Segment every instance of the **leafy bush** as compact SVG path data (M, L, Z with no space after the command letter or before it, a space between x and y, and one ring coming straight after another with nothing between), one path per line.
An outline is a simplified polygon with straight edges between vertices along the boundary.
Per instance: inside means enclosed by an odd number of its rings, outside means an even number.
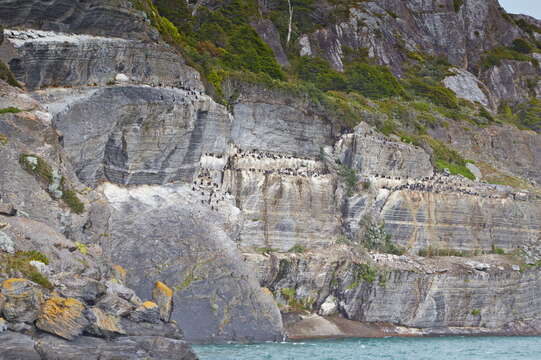
M0 254L0 271L13 277L14 276L18 277L21 276L36 283L45 288L51 290L54 288L53 284L42 274L35 267L30 264L30 261L34 260L43 262L48 265L49 261L46 256L36 251L27 251L25 252L19 251L14 254Z
M367 217L362 220L361 224L365 229L363 244L367 249L372 250L376 250L381 252L386 253L397 255L402 255L406 252L402 247L395 245L391 240L391 235L386 232L385 229L384 224L378 224L372 221L371 217Z
M419 250L418 255L424 257L442 257L447 256L464 257L471 256L470 252L456 250L447 248L440 248L429 246L428 248Z
M288 250L288 252L293 253L303 253L307 250L306 249L303 245L297 244L296 244Z
M355 170L346 166L342 165L339 169L338 174L346 186L347 195L352 196L355 192L357 190L358 176Z
M305 57L300 57L295 66L295 71L301 80L307 81L313 83L315 86L324 91L331 90L336 90L340 91L346 89L347 85L344 75L331 68L328 61L319 58Z
M6 64L4 64L1 60L0 62L0 79L5 81L11 86L17 87L21 88L21 86L16 79L11 71Z
M455 12L459 12L464 3L464 0L453 0L453 4Z
M40 157L34 155L20 154L19 161L23 168L35 175L46 183L48 186L53 180L52 168Z
M528 41L521 38L518 38L513 41L511 48L513 50L523 54L528 54L532 53L535 49L535 46L533 45L529 42Z
M528 102L517 107L517 119L518 125L525 128L533 130L537 132L541 132L541 100L533 98Z
M54 181L53 171L50 165L40 157L35 155L21 154L19 158L19 162L23 168L44 182L48 185L52 184ZM76 214L81 214L84 210L84 205L77 196L76 192L68 188L65 182L65 178L63 176L60 181L60 189L62 192L62 198L68 207Z
M494 254L501 255L505 255L505 250L501 248L497 247L493 244L492 246L491 253Z
M406 92L398 80L390 71L387 67L377 65L373 65L365 63L353 63L346 67L345 74L348 84L349 90L357 91L368 98L377 99L398 96L406 96Z
M81 214L83 213L85 208L83 202L81 202L76 193L76 192L70 189L64 189L63 191L62 198L64 201L73 212L77 214Z
M408 79L405 83L407 89L416 95L423 97L431 101L436 104L452 109L459 109L459 101L455 93L451 90L441 85L433 85L428 82L418 78L414 78L412 79Z
M7 107L9 108L4 108L0 109L0 114L4 114L9 113L15 114L23 111L15 107Z
M481 64L482 68L487 69L493 66L499 66L502 64L502 60L506 60L525 61L530 62L536 67L540 64L537 60L530 56L519 52L513 49L504 47L497 47L486 53L482 58Z
M353 278L354 280L352 284L348 286L348 289L352 289L356 288L364 281L369 283L373 283L376 279L378 275L377 269L369 264L355 264L353 268Z

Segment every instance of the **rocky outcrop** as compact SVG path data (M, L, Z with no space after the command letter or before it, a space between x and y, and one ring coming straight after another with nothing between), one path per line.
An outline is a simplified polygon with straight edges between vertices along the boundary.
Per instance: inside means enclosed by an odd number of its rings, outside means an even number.
M534 63L527 61L502 60L500 65L494 66L483 72L480 78L488 87L495 98L501 103L513 104L522 103L533 97L541 98L541 83L539 80L541 73L541 67L538 62ZM536 54L536 56L541 60L541 54Z
M442 259L424 259L375 254L367 257L343 253L347 249L338 247L324 254L255 256L249 255L249 259L259 265L262 284L273 290L284 306L293 301L304 303L305 310L316 311L323 309L328 297L335 297L338 311L344 318L381 325L380 332L390 323L398 325L387 329L390 334L412 335L443 334L470 334L474 333L497 334L533 334L539 329L539 308L531 302L539 288L537 282L538 270L521 272L506 260L495 256L476 259L448 258ZM294 321L291 330L298 334L306 325ZM281 289L291 289L294 298L284 295L290 293Z
M0 117L0 279L11 285L2 289L0 299L0 348L11 356L18 351L30 358L57 358L59 353L75 359L152 358L195 358L184 341L180 326L189 340L210 342L282 340L284 325L302 335L306 326L318 326L318 336L361 334L539 334L538 271L541 212L534 182L539 180L539 135L504 126L489 126L468 132L459 121L426 131L477 162L481 182L486 176L482 161L533 181L522 189L471 181L434 168L434 155L428 147L422 148L380 134L364 123L349 132L313 98L290 88L246 83L233 77L222 84L227 108L206 95L198 75L172 49L160 43L144 42L154 35L140 15L123 1L50 2L0 0L0 17L12 16L6 24L18 28L34 27L42 30L7 30L0 54L31 93L0 84L0 109L9 108ZM453 2L385 1L366 1L351 9L347 20L300 37L303 55L322 55L342 70L345 49L369 48L369 55L400 73L405 54L424 46L434 54L448 53L453 64L471 70L481 52L511 41L522 33L499 12L496 1L467 1L455 10ZM503 64L505 76L485 87L469 72L457 69L443 82L459 96L494 109L498 99L524 99L524 85L537 71L524 63ZM280 40L274 25L264 19L253 25L282 58ZM416 254L439 250L468 257L419 258ZM508 82L511 73L529 75L516 78L516 89L497 89ZM382 238L375 246L367 241L370 230ZM486 31L489 21L499 35L497 39ZM282 320L280 312L302 312ZM376 252L405 252L401 257Z
M2 359L27 359L31 360L50 359L58 360L65 359L84 360L88 359L95 360L101 359L110 360L121 358L126 359L177 359L196 360L197 358L191 351L188 345L184 341L150 336L142 336L124 337L110 341L92 337L80 337L73 341L67 341L48 335L43 335L38 338L33 338L29 336L11 332L0 334L2 345Z
M490 109L494 107L493 100L489 90L486 86L471 73L463 69L453 68L450 71L455 74L447 77L443 80L443 84L450 89L460 98L465 99L474 103L478 103Z
M138 85L126 86L121 85L103 88L87 88L75 92L63 89L40 92L37 96L47 102L54 115L52 120L56 128L61 131L63 145L72 161L80 179L90 185L103 180L124 184L160 184L180 180L191 183L197 171L199 158L203 152L223 152L226 147L226 139L230 126L230 120L225 108L217 104L208 97L194 91L168 88L155 88Z
M146 84L160 86L171 86L202 90L199 75L195 70L185 65L181 58L169 47L140 41L87 35L79 35L33 30L22 31L5 30L6 40L2 46L0 59L10 66L11 70L20 82L24 83L28 89L38 89L48 87L89 85L94 86L110 84L123 80L128 83ZM126 78L117 76L122 73Z
M310 55L324 55L336 69L343 69L344 47L355 49L368 48L369 55L382 63L397 69L406 58L405 50L413 52L423 49L435 55L445 55L453 65L464 67L477 62L483 52L502 44L507 45L522 32L502 15L497 0L483 1L472 0L466 1L456 10L453 0L447 0L440 2L406 1L394 0L384 2L368 1L350 9L348 18L336 24L316 31L301 38L301 54ZM394 35L398 33L400 37Z
M239 259L241 257L232 240L236 237L240 228L238 222L240 213L233 205L230 197L213 211L200 203L206 197L191 190L189 185L145 186L128 189L109 184L101 188L110 205L110 214L107 231L111 236L101 240L104 249L116 263L124 264L128 273L127 282L136 289L137 293L147 297L152 293L155 281L161 280L174 290L172 318L184 329L187 339L213 341L233 340L242 341L251 341L281 338L281 319L273 298L264 293L253 276ZM254 299L249 303L243 299Z
M157 31L148 26L144 13L134 10L130 1L122 0L115 1L107 0L95 0L82 2L67 0L55 0L47 2L36 0L1 0L0 5L0 22L6 27L29 27L60 32L82 33L114 37L120 37L158 40Z

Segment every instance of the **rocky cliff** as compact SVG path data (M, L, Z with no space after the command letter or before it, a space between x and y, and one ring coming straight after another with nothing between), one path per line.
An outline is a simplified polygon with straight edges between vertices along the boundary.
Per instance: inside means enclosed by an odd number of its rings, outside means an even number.
M60 352L67 358L195 359L184 339L203 342L280 340L285 337L327 336L367 335L366 328L381 335L476 334L540 334L539 277L541 254L541 138L536 127L541 117L538 106L539 49L521 54L519 38L533 47L539 33L534 20L504 13L495 1L365 1L336 5L317 0L299 13L308 18L333 13L315 29L296 17L291 43L283 38L282 9L275 1L239 1L190 3L158 1L23 1L0 0L0 19L5 27L0 59L18 83L0 82L0 194L0 337L8 358L50 359ZM227 18L240 9L247 13L246 24L232 24ZM187 17L200 27L196 36L178 20ZM307 76L302 64L315 67L308 74L327 74L315 80ZM207 27L208 18L231 32ZM498 48L503 58L484 60ZM250 60L244 57L243 50L253 45Z

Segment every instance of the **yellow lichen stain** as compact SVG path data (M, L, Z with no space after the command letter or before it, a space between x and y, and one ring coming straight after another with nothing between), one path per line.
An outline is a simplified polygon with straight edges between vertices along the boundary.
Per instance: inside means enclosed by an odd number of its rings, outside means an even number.
M271 295L271 296L273 295L272 291L265 287L260 288L262 289L263 293L268 294L266 295Z
M143 303L142 306L147 309L152 309L157 307L159 306L155 303L151 301L147 301Z
M84 305L79 301L73 298L68 298L52 297L44 303L41 310L41 317L50 320L54 320L59 317L64 317L69 318L78 316L80 312L84 309Z
M120 278L120 279L117 280L125 281L127 274L127 272L122 266L118 265L113 265L112 267L115 272L117 273Z
M13 285L18 282L24 282L28 281L26 279L16 278L11 278L6 280L2 283L2 287L9 290L13 289Z
M157 281L155 285L156 290L157 289L168 297L172 297L173 295L173 290L163 283L159 281Z

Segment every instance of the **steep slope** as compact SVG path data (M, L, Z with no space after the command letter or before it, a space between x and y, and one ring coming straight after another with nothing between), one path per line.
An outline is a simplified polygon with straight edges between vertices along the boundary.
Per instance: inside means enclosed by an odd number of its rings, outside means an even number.
M407 335L446 334L539 334L541 305L538 301L541 248L541 144L538 81L539 70L536 21L500 11L496 1L433 2L409 1L292 1L298 11L289 45L283 24L284 7L275 1L162 1L24 2L24 6L0 0L0 16L7 25L0 55L26 91L7 87L0 104L0 140L8 145L10 160L2 173L3 197L21 214L52 227L60 236L127 268L125 283L142 298L150 298L157 281L171 287L172 316L189 341L257 341L282 339L285 330L291 335L313 336L310 321L333 322L333 317L379 325L386 334ZM67 179L47 175L38 184L18 162L21 154L40 155ZM512 48L519 37L534 47L524 54ZM70 344L90 346L85 336ZM325 18L312 27L306 19ZM8 332L9 341L24 341ZM71 189L70 198L56 192ZM23 126L34 127L35 138Z

